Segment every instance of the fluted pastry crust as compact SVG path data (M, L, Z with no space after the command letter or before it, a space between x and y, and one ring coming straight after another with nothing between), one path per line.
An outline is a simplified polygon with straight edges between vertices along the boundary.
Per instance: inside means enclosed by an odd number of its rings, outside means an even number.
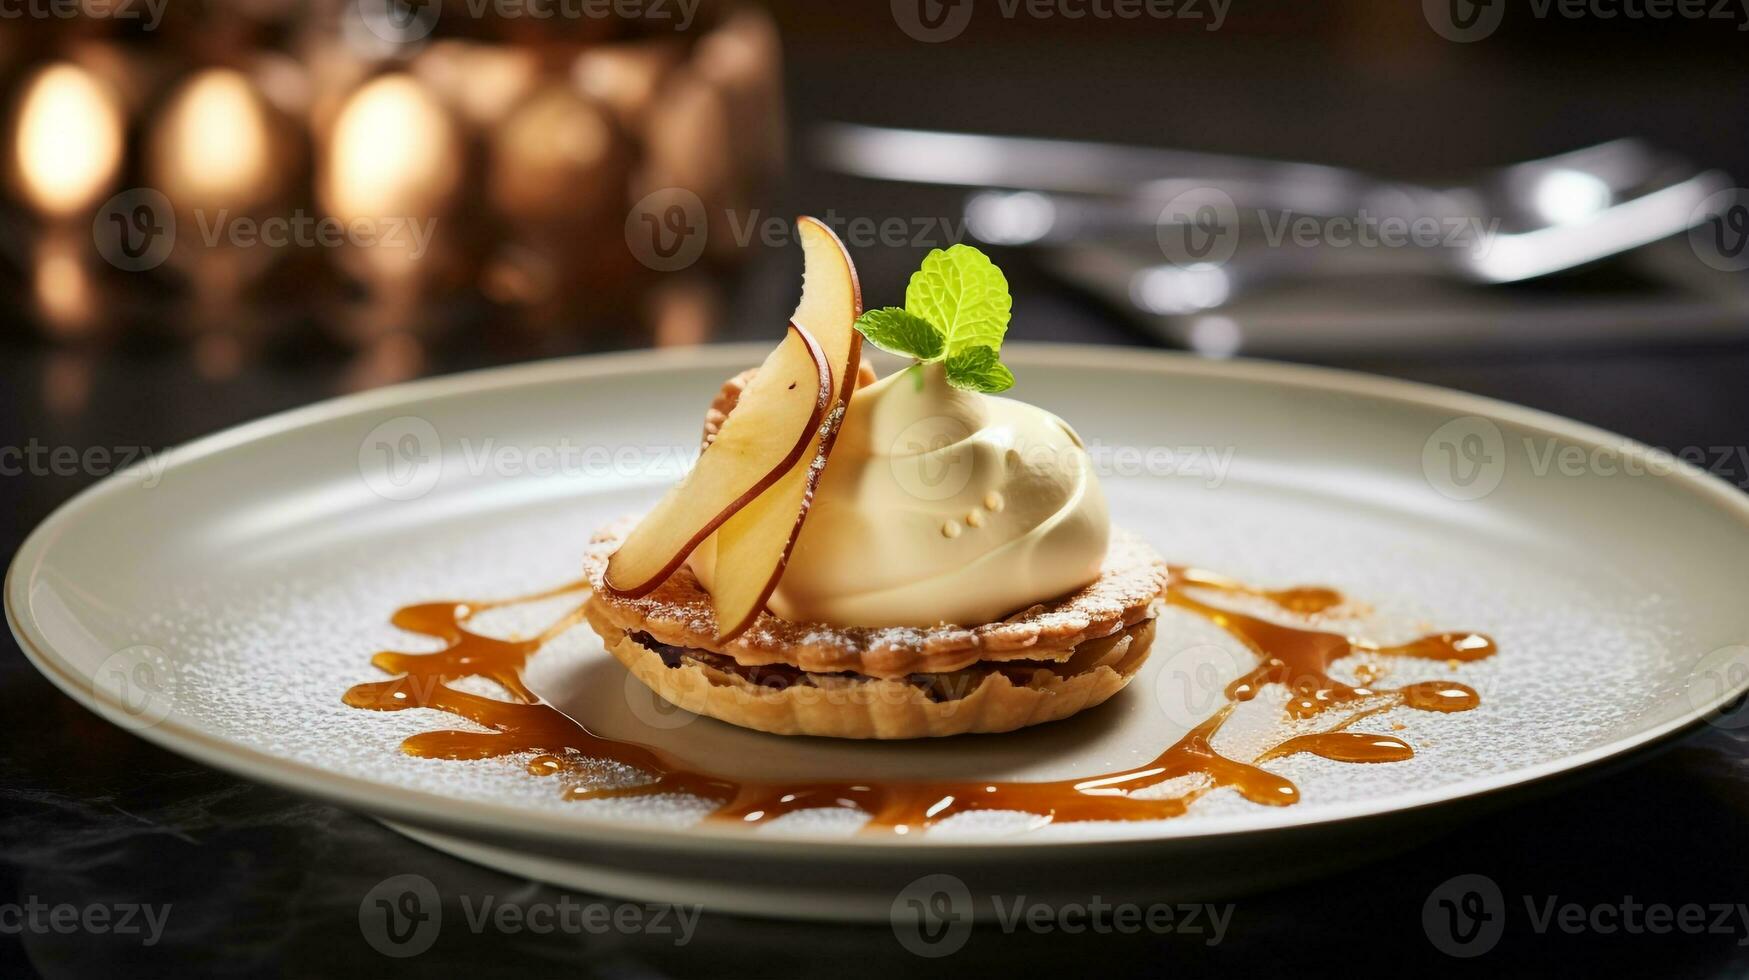
M684 565L651 594L635 599L616 598L600 587L608 559L637 521L629 517L598 531L585 553L585 572L595 588L603 619L621 631L646 631L663 644L719 652L746 666L785 664L814 673L852 672L878 678L897 678L913 673L940 673L962 669L977 662L1011 660L1065 660L1084 641L1108 636L1153 615L1153 607L1163 594L1168 574L1164 560L1139 538L1115 528L1100 578L1072 594L1024 609L1001 621L971 627L948 624L932 627L846 627L790 622L763 611L751 627L725 644L716 643L717 624L710 596Z
M908 680L839 675L808 675L807 681L774 688L735 672L685 658L671 667L662 656L604 618L602 604L591 599L587 614L612 654L643 683L667 701L683 709L743 727L776 734L865 739L901 739L1004 732L1066 718L1108 700L1128 684L1147 657L1154 635L1154 621L1149 618L1110 636L1087 641L1077 653L1072 673L1036 665L1031 671L985 665L969 670L948 700L930 696L930 688Z

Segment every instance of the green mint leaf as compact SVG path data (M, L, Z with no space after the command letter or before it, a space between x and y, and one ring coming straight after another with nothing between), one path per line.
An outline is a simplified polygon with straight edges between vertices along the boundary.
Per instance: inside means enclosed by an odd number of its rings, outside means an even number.
M950 385L965 390L988 393L1001 392L1013 386L1015 379L1010 370L1000 363L996 349L987 345L966 349L950 355L946 362L946 375Z
M935 325L903 309L889 307L865 312L856 322L855 326L870 343L891 353L915 357L925 361L932 361L942 356L945 348L945 338Z
M919 271L911 277L906 292L906 311L935 325L945 336L945 352L949 356L970 348L990 348L993 354L999 350L1010 319L1012 303L1007 282L1001 271L982 252L970 246L957 244L946 250L932 250L925 258Z

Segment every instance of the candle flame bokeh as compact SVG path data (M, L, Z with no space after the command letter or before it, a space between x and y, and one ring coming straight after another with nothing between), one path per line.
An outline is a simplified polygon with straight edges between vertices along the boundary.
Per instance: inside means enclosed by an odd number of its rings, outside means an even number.
M336 118L331 136L322 188L323 201L330 213L343 220L422 216L441 210L457 189L460 177L456 128L441 104L416 79L404 74L388 74L366 83L353 94Z
M156 180L172 200L192 207L249 208L274 195L272 152L273 137L268 110L246 76L231 69L207 69L188 78L172 96L154 132L153 168Z
M27 84L19 104L14 142L15 168L22 196L43 214L59 218L77 216L95 206L116 178L123 158L125 124L118 98L100 78L75 64L63 62L46 66Z

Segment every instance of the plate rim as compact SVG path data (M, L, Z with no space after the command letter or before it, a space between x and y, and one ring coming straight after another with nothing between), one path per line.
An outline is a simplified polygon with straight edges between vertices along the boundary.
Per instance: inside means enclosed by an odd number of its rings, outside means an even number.
M1584 770L1660 743L1704 722L1708 715L1749 692L1749 679L1655 727L1543 763L1406 794L1326 805L1320 809L1274 808L1176 832L1170 820L1152 834L1044 841L1019 833L972 840L934 837L771 835L713 822L670 828L610 816L563 814L391 785L280 756L223 738L171 718L132 733L164 749L243 778L323 800L373 817L570 845L632 846L660 852L729 852L820 859L824 848L834 857L884 860L896 852L926 851L936 857L1000 857L1018 847L1061 856L1105 848L1175 847L1203 839L1310 829L1472 800ZM1641 459L1654 450L1639 441L1545 411L1434 385L1322 366L1247 359L1212 360L1157 349L1018 342L1004 351L1012 365L1043 368L1069 366L1171 376L1197 376L1348 395L1475 416ZM715 366L728 370L759 361L770 345L752 342L581 355L454 373L331 398L230 427L169 450L158 457L164 472L257 440L367 412L405 407L424 401L618 373L648 373ZM57 506L26 538L9 564L1 589L8 626L28 659L57 689L108 722L127 715L50 646L27 615L29 583L61 528L129 484L132 468L98 481ZM1749 528L1749 495L1690 463L1659 458L1664 470L1653 475L1690 491Z

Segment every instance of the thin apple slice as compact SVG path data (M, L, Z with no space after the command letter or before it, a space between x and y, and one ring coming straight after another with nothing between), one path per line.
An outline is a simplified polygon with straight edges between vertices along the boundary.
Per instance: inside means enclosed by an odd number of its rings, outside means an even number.
M861 312L860 288L852 262L842 243L824 224L807 217L797 220L805 262L803 296L793 319L818 337L833 371L836 396L801 458L766 490L721 525L716 534L716 559L711 589L720 642L733 638L752 624L776 588L804 522L859 377L861 338L854 325Z
M784 341L767 358L742 394L736 407L688 475L636 526L608 563L603 581L609 593L626 598L638 598L654 590L677 569L697 545L796 466L811 446L838 390L826 351L809 330L792 322Z
M777 586L804 521L830 448L820 441L811 460L796 465L751 503L739 511L718 529L716 565L711 593L719 629L718 642L728 641L748 628L757 618ZM835 430L842 413L837 411L827 421Z
M834 375L838 399L847 402L855 390L859 371L862 336L854 327L862 311L860 284L850 254L836 235L824 224L813 218L805 216L797 219L798 236L803 248L804 276L802 295L791 320L809 331L819 341Z

